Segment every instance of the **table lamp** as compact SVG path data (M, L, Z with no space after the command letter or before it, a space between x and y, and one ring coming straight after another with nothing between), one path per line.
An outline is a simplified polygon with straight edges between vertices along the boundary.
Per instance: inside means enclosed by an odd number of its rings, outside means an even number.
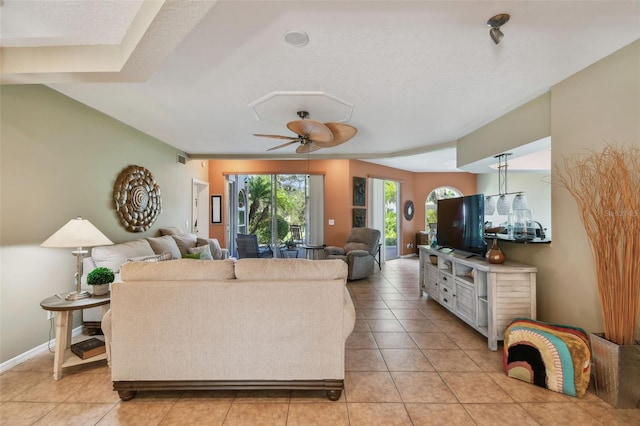
M77 270L75 274L75 279L76 291L68 294L65 299L68 300L76 300L90 297L90 293L86 291L81 291L82 264L82 257L89 252L82 247L88 247L114 244L109 239L87 220L80 217L75 218L77 219L72 219L45 241L41 245L41 247L56 248L77 248L71 253L77 257Z

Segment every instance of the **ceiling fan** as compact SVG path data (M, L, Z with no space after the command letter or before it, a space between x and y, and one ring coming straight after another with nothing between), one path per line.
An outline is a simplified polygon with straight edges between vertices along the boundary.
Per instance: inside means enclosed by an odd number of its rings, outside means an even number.
M291 121L286 124L287 128L298 135L297 137L277 135L257 134L253 134L255 136L287 140L288 142L272 147L268 151L279 149L295 143L301 144L296 150L297 153L307 153L319 150L319 149L337 146L351 139L357 133L357 129L353 126L341 123L322 123L314 120L308 119L309 113L306 111L297 111L300 120Z

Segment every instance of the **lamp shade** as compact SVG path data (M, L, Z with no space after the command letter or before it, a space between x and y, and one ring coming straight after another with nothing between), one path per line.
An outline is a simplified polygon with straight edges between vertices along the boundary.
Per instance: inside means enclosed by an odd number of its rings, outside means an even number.
M114 244L107 237L92 224L88 220L79 217L71 220L41 244L41 247L58 248L67 248L88 247Z
M500 195L500 197L499 197L496 205L498 214L501 215L507 215L510 211L510 206L505 195Z
M526 209L528 208L528 202L526 198L523 193L518 193L514 199L512 205L513 210Z
M496 208L495 201L492 196L488 196L485 198L484 205L484 214L489 216L494 214Z

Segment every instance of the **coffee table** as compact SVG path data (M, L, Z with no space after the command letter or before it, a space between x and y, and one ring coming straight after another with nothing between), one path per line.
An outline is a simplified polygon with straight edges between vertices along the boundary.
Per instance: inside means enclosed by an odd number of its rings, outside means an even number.
M62 368L108 359L109 348L107 347L106 353L101 354L83 360L71 352L71 333L73 321L73 312L93 307L102 306L103 316L108 309L110 302L110 294L100 296L92 296L88 298L75 300L65 300L64 295L55 295L43 300L40 304L42 308L55 313L56 331L56 341L54 357L53 377L56 381L62 378Z

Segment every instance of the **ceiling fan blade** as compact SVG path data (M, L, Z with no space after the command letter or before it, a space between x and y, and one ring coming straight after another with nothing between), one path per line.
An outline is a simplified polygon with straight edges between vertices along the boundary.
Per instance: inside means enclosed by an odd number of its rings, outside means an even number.
M314 143L306 143L308 144L303 144L299 146L296 150L296 153L300 154L312 152L313 152L318 150L322 148Z
M268 149L267 151L270 151L282 148L292 144L300 142L299 141L299 139L295 139L297 140L293 140Z
M333 134L329 128L322 123L314 120L306 119L304 120L297 120L287 123L287 128L298 135L307 136L314 141L319 141L325 143L331 142L333 139Z
M324 123L326 127L330 129L333 134L333 140L328 143L313 141L322 147L333 147L341 144L349 140L354 137L357 133L357 129L351 125L340 123Z
M299 140L299 137L283 136L279 135L259 134L253 134L254 136L271 138L278 139L288 140L295 141Z

